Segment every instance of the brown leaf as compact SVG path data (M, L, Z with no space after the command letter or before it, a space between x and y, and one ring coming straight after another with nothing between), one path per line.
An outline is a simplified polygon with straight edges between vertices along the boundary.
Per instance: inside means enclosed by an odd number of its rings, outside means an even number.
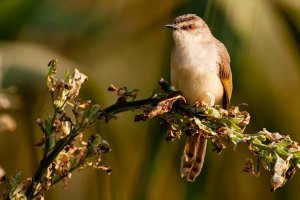
M108 91L117 91L119 89L114 86L115 85L110 85L108 88Z
M259 172L258 170L256 173L254 166L253 160L249 158L247 158L246 162L243 169L243 172L247 173L252 176L257 177L258 177L260 173Z
M216 151L217 154L220 154L226 147L222 142L222 140L217 137L216 137L212 139L212 143L214 147L213 151Z
M292 166L290 167L289 168L286 173L286 176L285 176L287 180L288 180L292 179L294 175L296 172L296 168Z
M135 122L142 121L146 121L147 119L147 115L143 114L138 114L140 115L136 115L134 121Z
M250 114L248 112L244 111L243 110L240 114L242 115L243 119L238 125L242 128L246 127L250 122Z
M172 109L173 105L176 101L181 100L185 103L186 102L185 98L181 95L179 95L174 97L166 99L158 103L158 105L147 115L148 119L150 119L156 116L161 115L168 112Z
M99 166L98 168L104 171L106 171L107 174L110 175L112 171L112 170L109 166L103 165L104 166Z
M124 105L127 101L126 102L126 97L124 96L120 96L117 100L117 104L122 105Z
M165 139L167 142L171 142L176 138L180 138L181 132L180 130L177 130L171 127L169 131L168 129L168 134L165 138Z

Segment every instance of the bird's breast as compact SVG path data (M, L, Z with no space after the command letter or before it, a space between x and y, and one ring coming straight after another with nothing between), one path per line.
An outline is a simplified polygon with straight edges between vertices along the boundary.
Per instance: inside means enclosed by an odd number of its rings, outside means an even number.
M176 89L183 93L189 104L193 104L197 101L203 101L209 104L213 103L210 95L214 95L213 96L217 102L220 102L223 96L223 88L222 84L218 75L218 52L214 51L215 48L209 45L199 46L188 47L174 48L171 59L171 80Z

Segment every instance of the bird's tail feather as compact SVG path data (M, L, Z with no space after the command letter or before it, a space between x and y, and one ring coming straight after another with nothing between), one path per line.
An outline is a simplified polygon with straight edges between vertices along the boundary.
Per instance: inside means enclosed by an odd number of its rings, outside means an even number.
M201 139L201 134L194 134L196 135L188 136L184 149L183 155L182 156L180 172L181 170L181 176L189 181L194 181L195 179L200 173L203 166L204 161L206 152L207 140L208 139L202 138Z

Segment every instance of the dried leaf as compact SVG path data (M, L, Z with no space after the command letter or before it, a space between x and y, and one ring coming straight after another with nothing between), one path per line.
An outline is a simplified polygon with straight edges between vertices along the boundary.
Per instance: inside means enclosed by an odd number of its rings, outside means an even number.
M62 132L66 135L67 135L71 132L71 128L72 126L71 122L67 121L63 121L62 124L61 129L62 127Z
M291 156L289 157L285 160L281 158L281 157L276 154L276 160L275 165L273 171L273 175L271 179L271 191L274 192L277 188L281 187L285 184L287 180L286 177L286 173L290 166L289 163L289 159L290 161Z
M138 114L140 115L135 115L134 122L142 121L146 121L148 119L146 114Z
M106 140L102 139L100 146L100 151L103 153L107 153L111 151L111 149L108 142Z
M161 115L170 111L171 110L174 103L179 100L183 101L185 104L186 102L185 98L181 95L177 95L177 96L170 98L164 100L159 102L157 106L152 110L151 111L147 116L148 119L150 119L156 116Z
M284 137L280 134L278 133L277 132L273 133L270 132L265 129L263 129L262 133L264 133L270 141L278 141Z
M50 67L48 72L47 81L47 85L50 92L54 92L55 88L56 88L57 80L55 76L56 74L56 70L57 60L51 60L48 64L49 68Z
M107 174L110 175L112 171L112 169L108 166L102 165L104 166L99 166L98 168L104 171L106 171Z
M127 103L126 97L124 96L120 96L117 100L117 104L121 105L125 105L123 104Z
M116 88L115 86L111 85L108 87L108 91L116 91L116 93L119 97L117 104L118 103L125 103L127 98L130 97L132 97L133 101L136 98L138 90L137 89L129 90L128 91L127 87Z
M87 81L87 76L79 71L78 69L75 69L73 76L69 79L69 83L68 83L71 87L71 88L68 93L68 99L73 99L78 96L82 84Z
M115 85L110 85L108 88L108 91L117 91L119 89L114 86Z
M172 142L174 139L179 138L180 138L180 137L182 133L181 131L174 127L175 126L171 124L169 131L168 129L168 134L165 138L167 142Z
M215 151L219 154L223 152L222 151L226 148L225 144L223 144L221 139L215 138L213 138L212 141L212 143L214 147L213 151Z
M250 175L255 176L253 177L258 177L260 173L259 172L258 170L256 173L254 166L253 160L249 158L247 158L246 162L243 169L243 172L248 173Z
M296 172L296 168L292 166L290 166L286 173L286 179L288 180L292 179L294 175Z

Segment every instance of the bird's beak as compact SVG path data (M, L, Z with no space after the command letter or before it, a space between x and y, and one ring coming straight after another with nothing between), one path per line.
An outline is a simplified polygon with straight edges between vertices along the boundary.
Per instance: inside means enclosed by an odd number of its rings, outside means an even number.
M172 23L173 24L169 24L165 25L165 27L170 28L176 30L179 28L176 24Z

